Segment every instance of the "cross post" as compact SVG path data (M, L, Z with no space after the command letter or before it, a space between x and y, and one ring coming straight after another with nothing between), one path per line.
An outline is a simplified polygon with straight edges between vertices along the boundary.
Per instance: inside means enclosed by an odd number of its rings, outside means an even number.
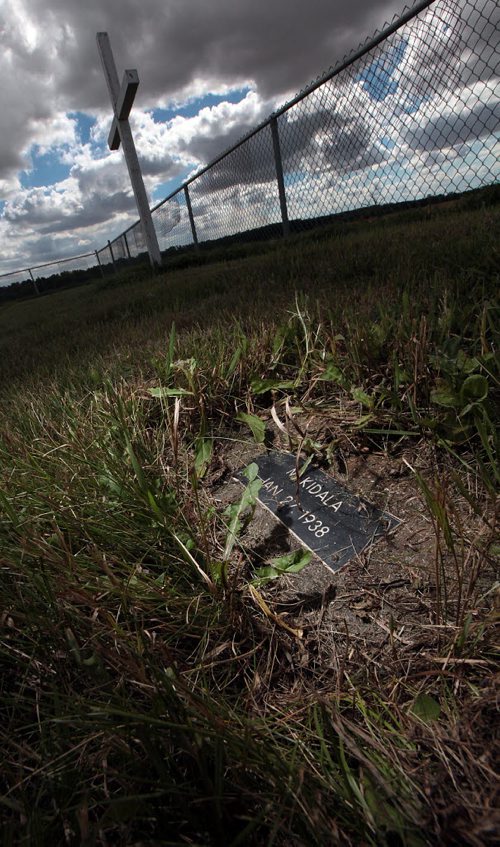
M108 143L111 150L118 149L122 145L140 219L141 225L151 264L154 269L161 267L162 262L161 255L145 189L139 162L128 118L132 107L139 80L137 70L126 70L120 87L114 58L112 52L108 34L100 31L97 35L97 44L113 108L114 116Z

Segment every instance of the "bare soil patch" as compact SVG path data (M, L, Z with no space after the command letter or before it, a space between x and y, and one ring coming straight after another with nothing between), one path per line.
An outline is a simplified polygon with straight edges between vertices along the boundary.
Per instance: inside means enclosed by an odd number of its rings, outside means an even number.
M416 470L430 485L443 470L437 467L435 450L422 440L409 449L376 451L353 445L343 450L337 468L331 467L325 471L353 493L397 517L401 522L397 528L376 541L337 572L333 572L316 555L300 573L280 577L260 589L271 607L290 627L304 632L300 647L301 663L323 674L341 661L361 660L384 670L397 658L400 664L404 657L435 648L442 636L449 636L455 625L453 617L457 607L457 564L436 538L436 529L415 475ZM300 548L300 542L265 508L258 503L240 539L244 555L241 566L246 577L251 578L253 568L268 564L272 558ZM216 462L208 478L208 489L219 510L240 498L243 487L233 476L267 448L252 442L232 442L220 449ZM484 516L476 515L463 497L455 499L455 508L473 546L485 531ZM461 590L486 595L494 582L494 570L486 568L481 573L482 586L475 585L473 579ZM274 427L273 448L290 449ZM472 548L460 552L473 566Z

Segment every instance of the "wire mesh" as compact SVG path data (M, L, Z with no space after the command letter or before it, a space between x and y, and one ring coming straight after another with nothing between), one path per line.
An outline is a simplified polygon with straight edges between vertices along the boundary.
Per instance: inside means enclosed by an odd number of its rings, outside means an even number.
M274 223L281 219L270 125L266 125L241 145L231 151L199 177L192 182L189 187L194 218L199 239L204 241L219 238Z
M300 229L300 221L357 209L464 191L497 181L500 173L500 97L498 51L500 10L496 0L435 0L385 37L339 71L334 70L278 114L277 120L288 218ZM211 240L281 221L270 129L269 123L223 156L189 184L198 240Z
M484 16L477 13L475 25L464 18L464 4L453 0L441 0L417 16L358 61L325 83L279 117L279 125L289 218L310 218L362 207L414 199L475 188L498 178L498 80L491 79L491 65L479 64L479 54L471 52L472 36ZM490 20L494 15L493 2L479 0ZM478 79L478 69L483 75L487 67L488 81Z
M112 253L114 261L124 260L129 258L125 240L126 236L122 234L117 238L111 242Z
M59 279L63 283L74 275L78 276L78 271L86 271L96 265L95 253L59 260L51 263L47 263L20 271L0 275L0 290L12 287L16 289L20 286L20 290L39 290L36 281L51 278L50 288L58 284ZM10 296L5 290L2 296Z
M146 251L146 244L142 229L141 223L137 222L131 229L127 231L127 241L131 257L135 258Z
M101 267L105 267L105 266L113 263L113 257L110 249L108 245L97 252L98 260Z
M45 264L31 269L34 279L45 278L56 275L62 275L81 270L86 270L92 267L96 264L95 255L94 253L73 258L59 260L49 264Z
M315 219L346 211L460 192L497 182L500 175L500 7L497 0L419 0L386 29L304 91L260 127L231 148L152 211L153 219L161 250L194 243L184 189L188 187L198 242L209 241L281 223L286 214L296 230ZM114 261L147 253L141 225L139 221L112 243ZM112 264L111 252L107 246L98 253L102 266ZM272 125L277 129L278 146L273 145ZM278 183L282 164L282 181L281 206Z
M11 285L18 285L25 282L31 282L28 271L20 271L7 274L2 274L0 277L0 288L7 287Z
M193 243L193 237L184 193L181 188L179 192L165 201L153 211L152 217L160 248L163 251L173 248L185 246Z

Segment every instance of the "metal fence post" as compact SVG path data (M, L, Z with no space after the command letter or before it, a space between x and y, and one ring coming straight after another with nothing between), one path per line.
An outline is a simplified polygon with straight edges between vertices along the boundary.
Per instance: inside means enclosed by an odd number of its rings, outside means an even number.
M128 242L128 241L125 231L123 234L123 238L124 240L127 253L129 259L131 259L132 258L129 247Z
M98 263L102 278L104 278L104 272L100 259L99 254L97 250L95 250L95 255Z
M283 236L286 237L290 234L290 230L287 207L281 152L277 119L276 117L272 117L270 121L277 179L282 220Z
M40 293L38 286L34 277L33 276L31 269L28 269L31 280L33 284L34 288L36 294L39 295Z
M117 268L115 262L112 246L110 241L108 239L108 246L110 253L113 266L113 268L116 275L117 272Z
M198 247L198 239L194 219L190 197L188 187L186 184L184 187L184 191L186 203L194 244Z

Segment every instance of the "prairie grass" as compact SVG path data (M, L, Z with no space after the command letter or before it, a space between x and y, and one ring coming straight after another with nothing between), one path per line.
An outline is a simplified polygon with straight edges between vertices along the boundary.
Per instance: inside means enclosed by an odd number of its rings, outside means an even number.
M153 278L140 270L0 308L0 568L1 750L0 807L4 844L159 845L358 845L493 844L496 832L493 721L495 714L496 535L498 367L498 207L468 209L455 204L325 230L247 250L246 256L166 272ZM289 448L333 466L336 453L347 442L357 454L431 451L432 472L411 471L434 534L433 555L422 565L431 598L409 642L391 617L382 657L338 621L328 661L315 658L326 634L320 614L307 642L297 634L295 617L279 612L276 590L253 589L240 518L231 524L213 499L210 482L230 444L250 438L272 434L271 408L279 420L294 420L287 437ZM328 438L303 423L315 417L329 424Z

